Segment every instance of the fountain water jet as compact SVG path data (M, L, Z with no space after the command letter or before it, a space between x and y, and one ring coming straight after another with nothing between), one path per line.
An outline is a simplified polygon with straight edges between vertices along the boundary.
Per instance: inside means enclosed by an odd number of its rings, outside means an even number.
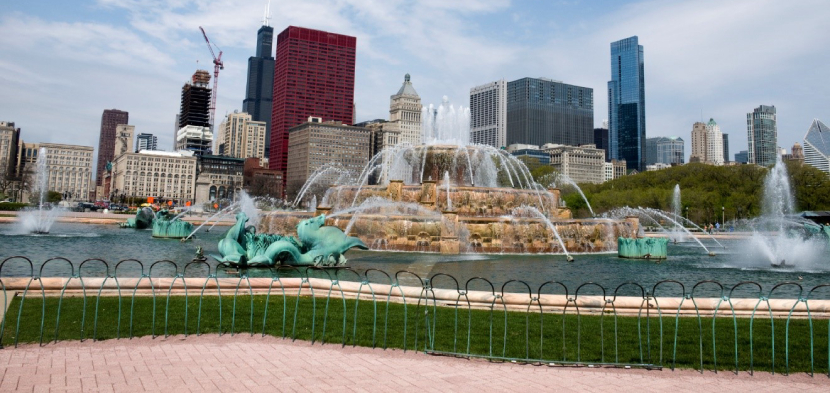
M48 234L53 224L61 214L63 212L58 208L47 209L48 182L49 172L47 153L46 148L40 147L38 154L35 184L38 192L38 204L37 208L32 208L22 211L18 216L18 224L19 232L23 233L42 234Z

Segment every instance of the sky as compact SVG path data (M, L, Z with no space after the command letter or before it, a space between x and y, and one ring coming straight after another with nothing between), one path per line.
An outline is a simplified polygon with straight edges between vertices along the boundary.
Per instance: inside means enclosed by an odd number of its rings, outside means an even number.
M830 4L825 1L711 0L689 1L421 0L273 0L270 23L276 33L292 25L357 36L355 101L358 121L388 117L390 95L396 93L408 72L424 104L439 103L445 94L453 104L468 105L470 88L503 78L510 81L525 77L544 77L594 89L594 122L597 127L607 118L607 82L610 78L610 42L636 35L644 47L647 136L680 136L685 140L687 160L690 153L692 123L713 118L729 136L730 157L747 146L746 114L761 104L777 106L779 145L788 149L796 142L801 142L813 118L830 120L830 29ZM223 52L224 67L219 76L217 119L241 107L246 85L247 59L255 53L256 31L262 24L266 0L116 0L62 1L29 0L0 2L0 120L15 121L24 141L78 144L97 147L102 111L111 107L127 111L136 131L158 135L160 149L172 150L175 116L179 110L181 88L197 68L213 70L212 58L198 26L203 26L209 37Z

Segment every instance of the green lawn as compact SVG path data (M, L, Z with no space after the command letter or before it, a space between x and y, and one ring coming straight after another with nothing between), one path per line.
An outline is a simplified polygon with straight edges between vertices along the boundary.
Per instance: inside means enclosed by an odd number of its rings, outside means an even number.
M545 313L541 321L539 313L508 312L505 344L505 313L501 311L471 310L461 307L438 307L434 314L430 306L429 321L435 325L431 348L435 351L488 357L561 363L578 361L587 364L606 363L672 365L674 347L675 321L674 317L663 317L661 340L659 317L640 318L631 317L617 317L610 313L603 316L564 316L557 313ZM417 310L413 303L406 305L378 301L375 308L371 301L360 300L355 330L355 300L346 300L346 327L344 332L344 301L331 298L326 312L326 298L300 297L297 311L297 297L283 297L275 291L268 302L265 333L276 336L341 344L424 350L426 335L424 306ZM233 296L221 296L221 327L219 297L204 296L199 319L199 296L189 296L185 315L185 297L170 296L168 314L165 296L157 296L153 323L153 298L136 296L132 327L132 336L209 333L261 335L266 297L253 296L253 314L250 295L237 297L235 319ZM97 297L87 296L86 313L81 332L84 298L66 298L62 300L57 338L61 340L130 338L131 298L127 295L121 298L120 329L118 297L101 297L98 306L97 331L94 323ZM735 370L735 332L732 317L718 317L715 326L715 345L712 339L712 318L701 318L702 330L699 334L698 318L680 318L677 338L676 367L700 369L702 336L703 368L714 369L713 345L716 349L718 370ZM772 327L769 319L756 319L750 336L750 320L741 317L737 321L738 369L750 370L750 342L753 346L753 370L772 370ZM43 302L37 294L25 299L19 330L19 337L15 337L21 301L18 296L7 310L2 344L8 348L17 340L22 343L40 342ZM808 321L792 319L789 325L789 372L810 372L811 335ZM813 351L815 372L827 374L828 367L828 321L815 319L813 323ZM775 372L786 372L786 319L775 319ZM54 340L59 298L46 298L45 317L42 326L44 343Z

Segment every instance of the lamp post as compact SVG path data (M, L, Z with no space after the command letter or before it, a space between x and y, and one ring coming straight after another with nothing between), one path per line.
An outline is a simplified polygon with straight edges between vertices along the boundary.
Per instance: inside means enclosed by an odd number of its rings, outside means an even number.
M689 218L688 211L689 207L687 205L685 208L686 217L687 221Z
M725 226L725 208L726 207L722 206L722 219L721 223L724 228Z

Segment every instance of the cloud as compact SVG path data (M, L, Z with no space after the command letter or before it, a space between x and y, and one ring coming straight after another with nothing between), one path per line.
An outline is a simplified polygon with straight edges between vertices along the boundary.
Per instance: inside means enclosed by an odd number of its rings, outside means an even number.
M355 95L359 121L388 116L389 96L395 93L408 72L424 104L436 103L447 94L455 104L467 105L469 88L502 78L548 77L594 89L596 125L607 117L606 85L609 78L609 43L636 34L645 48L648 135L678 135L687 140L692 121L713 116L731 137L732 152L743 147L745 113L763 102L779 107L779 128L783 147L801 138L810 120L827 114L830 51L826 51L830 38L823 30L830 11L822 1L641 1L622 4L516 3L499 0L442 1L368 0L273 0L271 25L278 31L290 24L356 36L358 40ZM173 118L178 111L180 87L197 67L211 70L211 59L198 28L203 26L211 40L222 49L226 67L221 73L216 116L239 109L243 98L248 57L252 55L266 0L257 1L147 0L98 0L94 6L51 17L22 2L0 19L0 47L5 48L0 70L4 94L0 96L0 117L19 122L26 140L65 142L67 129L77 134L76 143L96 145L101 111L113 107L128 110L138 132L157 133L164 148L172 146Z

